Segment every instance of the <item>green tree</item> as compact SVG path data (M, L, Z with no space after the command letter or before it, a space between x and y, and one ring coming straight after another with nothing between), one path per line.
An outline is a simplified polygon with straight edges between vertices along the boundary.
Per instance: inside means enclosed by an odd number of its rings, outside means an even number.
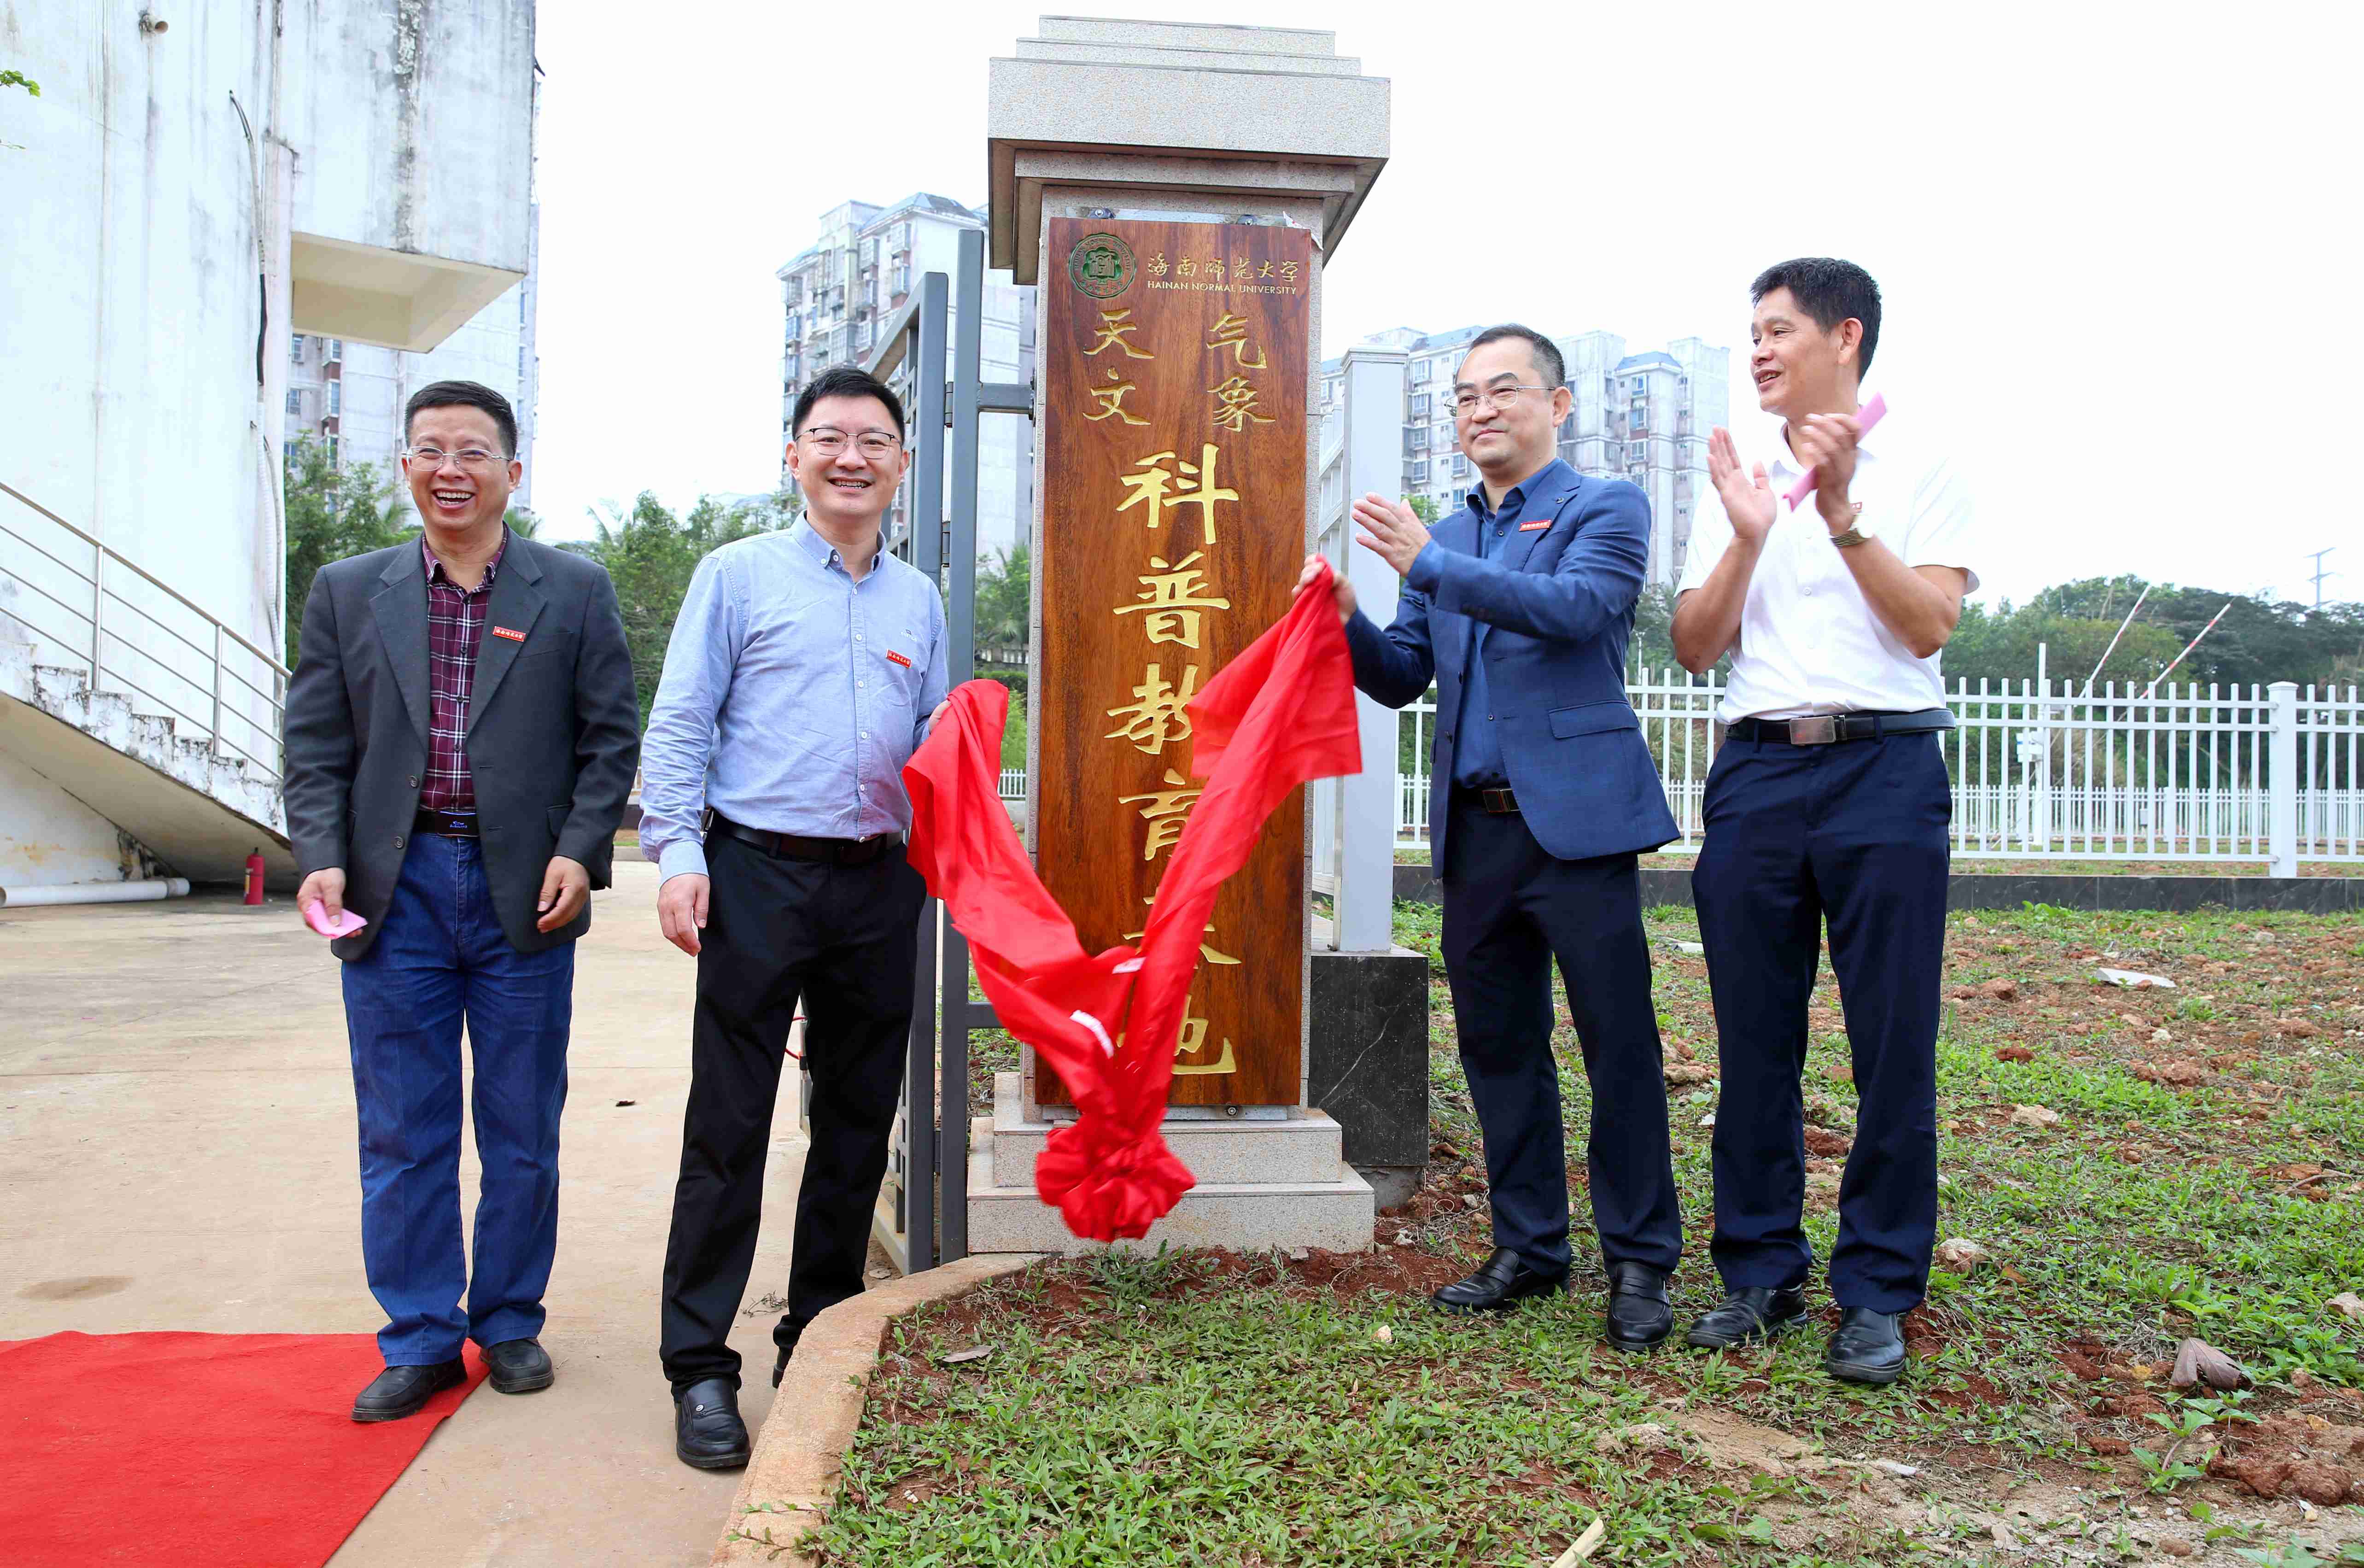
M23 87L30 95L37 97L40 95L39 84L13 69L0 70L0 87L12 86Z
M2329 603L2319 609L2220 590L2148 584L2149 593L2096 680L2097 690L2111 683L2148 684L2219 613L2225 616L2168 678L2172 682L2243 687L2283 680L2319 684L2337 679L2364 655L2364 605ZM2049 675L2082 685L2147 584L2138 576L2082 579L2047 587L2016 608L2007 601L1990 611L1970 604L1945 652L1946 675L2015 681L2035 675L2038 644L2045 645Z
M1018 654L1022 659L1031 645L1031 558L1028 547L1020 545L980 557L976 580L975 641L980 652L990 650Z
M297 661L303 608L313 579L320 568L333 562L395 544L410 534L391 482L381 476L374 464L361 463L340 471L331 465L326 448L300 436L288 451L284 495L286 538L286 661L291 669Z
M578 548L608 571L615 586L635 673L642 724L646 723L661 679L667 642L691 579L703 557L725 543L786 527L797 516L794 500L782 493L757 502L729 505L703 495L686 517L678 517L644 491L626 512L610 506L605 517L594 509L597 535Z
M1433 497L1423 495L1410 497L1407 503L1410 508L1424 526L1433 528L1437 520L1439 509Z

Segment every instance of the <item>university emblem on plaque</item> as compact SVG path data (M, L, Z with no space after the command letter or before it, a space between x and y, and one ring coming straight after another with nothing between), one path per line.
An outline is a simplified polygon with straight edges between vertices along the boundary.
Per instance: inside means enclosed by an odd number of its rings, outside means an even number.
M1130 245L1119 236L1103 231L1085 235L1071 250L1066 265L1074 287L1093 299L1109 299L1123 294L1138 271L1135 256Z

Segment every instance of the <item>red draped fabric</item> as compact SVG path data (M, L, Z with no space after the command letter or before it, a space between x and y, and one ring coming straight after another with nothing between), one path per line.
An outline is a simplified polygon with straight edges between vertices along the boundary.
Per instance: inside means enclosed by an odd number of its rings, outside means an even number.
M1351 665L1325 567L1284 617L1221 671L1190 703L1194 775L1209 779L1164 873L1141 944L1086 954L1068 917L1041 884L998 796L1000 744L1009 695L1000 684L973 680L953 692L950 711L903 770L914 809L909 857L969 942L980 983L1005 1029L1046 1058L1076 1096L1079 1120L1051 1134L1037 1164L1037 1190L1076 1234L1102 1241L1140 1237L1195 1184L1158 1134L1201 934L1221 883L1245 864L1263 824L1291 790L1310 780L1360 771Z

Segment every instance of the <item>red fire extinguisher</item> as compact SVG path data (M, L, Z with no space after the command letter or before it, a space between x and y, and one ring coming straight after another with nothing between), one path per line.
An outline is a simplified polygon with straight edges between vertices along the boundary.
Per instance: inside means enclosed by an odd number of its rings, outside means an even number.
M258 846L246 859L245 868L244 905L258 906L263 904L264 861Z

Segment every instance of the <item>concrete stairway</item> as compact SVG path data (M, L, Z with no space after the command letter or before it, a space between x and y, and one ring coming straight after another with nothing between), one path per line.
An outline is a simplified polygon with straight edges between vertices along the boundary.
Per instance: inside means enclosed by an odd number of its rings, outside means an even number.
M0 637L0 751L123 831L161 870L199 882L240 882L251 850L262 850L270 884L292 891L297 877L277 780L265 770L216 748L211 738L181 736L175 718L140 711L130 694L91 687L84 669L34 663L28 642Z
M1361 1251L1371 1246L1376 1208L1372 1186L1343 1159L1341 1128L1324 1111L1294 1111L1283 1118L1232 1120L1175 1107L1161 1128L1169 1146L1199 1183L1141 1240L1117 1243L1127 1250L1154 1252L1161 1244L1252 1251L1274 1247ZM1043 1251L1076 1254L1098 1248L1070 1234L1057 1210L1043 1203L1034 1187L1034 1165L1054 1121L1027 1119L1019 1073L1004 1072L995 1075L995 1114L972 1121L969 1180L969 1242L972 1252Z

